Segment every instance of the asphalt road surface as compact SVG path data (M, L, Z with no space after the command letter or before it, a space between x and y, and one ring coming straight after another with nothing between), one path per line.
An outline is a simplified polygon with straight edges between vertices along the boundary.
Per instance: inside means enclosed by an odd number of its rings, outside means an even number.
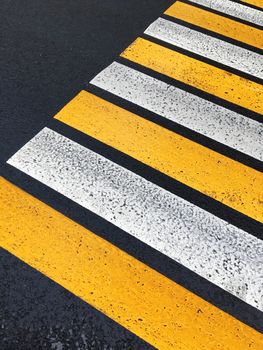
M0 350L59 349L165 349L202 350L229 349L234 350L263 349L262 227L263 94L262 49L263 5L260 0L234 1L224 0L159 1L155 0L105 1L53 1L25 0L17 2L2 0L0 6L1 49L0 60L0 141L0 230Z
M8 158L45 126L55 113L81 90L89 80L104 68L164 10L170 5L173 1L125 1L119 0L109 1L91 0L47 1L29 0L16 2L4 0L0 3L1 50L0 61L1 79L0 83L1 101L0 137L1 141L1 172ZM1 282L0 286L1 304L0 316L1 320L0 341L1 349L75 349L79 343L79 349L143 349L148 347L142 341L77 298L3 250L1 250Z

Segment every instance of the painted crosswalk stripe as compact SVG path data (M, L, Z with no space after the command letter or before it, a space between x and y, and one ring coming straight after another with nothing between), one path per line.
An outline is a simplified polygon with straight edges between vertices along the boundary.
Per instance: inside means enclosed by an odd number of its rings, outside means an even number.
M263 13L260 11L244 5L242 4L237 3L230 0L189 0L193 3L199 4L212 9L237 18L262 26L263 26Z
M203 193L263 223L263 206L261 202L261 189L263 185L263 176L260 172L231 159L158 125L114 105L87 92L83 91L57 114L56 118L65 123L125 153Z
M258 309L263 310L262 281L261 273L263 242L255 237L200 208L152 183L90 150L49 129L45 128L15 154L8 162L10 164L107 220L152 247L178 262Z
M207 58L252 75L259 78L263 79L263 56L256 53L210 36L189 28L167 20L159 18L146 29L145 34L146 34L166 42L195 53Z
M0 224L1 230L0 243L4 248L110 317L159 349L172 349L193 350L197 349L214 350L215 348L223 350L244 349L260 350L263 345L263 339L259 333L210 304L117 248L11 184L4 179L0 177Z
M245 117L237 113L173 86L133 69L116 62L113 63L97 75L90 83L94 85L159 115L226 145L257 159L263 162L263 146L262 142L263 130L263 124L251 119Z
M262 30L257 29L252 27L224 17L196 7L179 1L176 1L170 8L165 11L165 14L182 20L214 32L225 36L242 42L260 49L263 49L263 39Z
M260 8L263 8L263 0L243 0L241 1L249 4L254 5Z
M162 46L142 38L137 38L121 55L122 57L180 81L211 94L258 113L263 113L263 86L257 83L240 77L236 75L175 51Z

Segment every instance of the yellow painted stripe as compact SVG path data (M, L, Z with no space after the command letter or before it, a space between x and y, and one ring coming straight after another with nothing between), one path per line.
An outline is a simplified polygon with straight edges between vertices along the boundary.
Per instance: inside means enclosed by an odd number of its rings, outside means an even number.
M241 349L261 350L263 346L263 338L259 333L193 294L92 233L13 185L4 179L0 177L0 224L1 232L0 241L2 247L72 292L159 349L201 350L218 349L226 350Z
M257 6L258 7L263 8L263 0L242 0L242 2Z
M85 91L82 91L54 117L55 118L129 155L162 172L215 199L263 223L263 198L262 194L263 182L263 175L259 172L166 129Z
M242 42L253 46L258 48L263 49L263 35L262 30L257 29L252 27L227 18L223 16L215 14L211 12L177 1L169 8L165 12L165 14L169 15L206 29Z
M137 38L121 55L121 56L158 72L183 82L194 87L256 112L263 113L263 85L251 81L243 78L236 75L180 53L149 41L142 38Z

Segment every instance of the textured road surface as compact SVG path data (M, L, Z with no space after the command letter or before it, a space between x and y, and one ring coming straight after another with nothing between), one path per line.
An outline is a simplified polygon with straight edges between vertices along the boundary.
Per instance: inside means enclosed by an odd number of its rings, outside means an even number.
M263 5L261 0L225 0L131 1L127 4L122 1L27 2L13 5L9 0L1 2L1 88L0 231L0 349L146 349L150 348L188 350L261 350L263 346L263 278L261 273L263 265L263 175L262 119L263 105L262 63L263 41Z
M173 2L171 1L146 0L142 1L136 0L125 1L119 0L104 1L90 0L48 0L44 2L40 0L17 1L3 0L0 4L1 52L0 59L0 138L1 142L0 169L1 174L6 160L40 130L55 113L80 90L84 87L87 82L102 69L132 41L163 11ZM146 349L150 347L123 328L118 326L77 298L3 250L1 254L0 313L1 324L0 333L0 348L4 350L23 349L126 349Z
M60 0L52 1L30 0L14 3L9 0L3 0L0 4L1 52L0 59L1 81L1 146L1 161L5 161L20 147L45 125L49 119L83 88L86 83L108 64L141 33L145 30L147 26L174 1L143 0L145 1L133 0L125 3L121 0L100 1L96 0L72 0L66 1Z

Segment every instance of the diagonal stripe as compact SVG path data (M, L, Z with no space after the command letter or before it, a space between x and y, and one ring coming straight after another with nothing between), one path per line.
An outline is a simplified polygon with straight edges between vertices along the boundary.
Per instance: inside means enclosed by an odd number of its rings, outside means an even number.
M127 343L131 349L142 350L157 350L120 325L57 284L5 250L0 247L0 273L1 317L0 346L1 350L62 350L66 349L85 350L100 350L127 349ZM36 208L40 202L24 193L0 178L0 185L11 189L14 196L21 196L27 199L27 203L32 199L31 204ZM38 222L24 206L32 226ZM44 221L46 212L41 207L40 216ZM50 220L45 222L51 226L53 234L57 233ZM13 211L17 219L22 210L17 209ZM50 209L50 214L59 214ZM5 197L0 194L0 201ZM0 216L0 226L4 229L2 224ZM1 202L0 209L4 208Z
M263 26L263 13L260 11L232 1L228 0L189 0L193 3L199 4L212 9L237 18L248 21L249 22Z
M192 58L180 53L164 47L144 39L138 37L120 56L147 67L160 73L181 81L187 84L238 105L259 113L263 113L263 87L262 85L240 77L208 64Z
M7 162L64 195L149 245L226 290L259 309L263 311L262 278L261 274L263 242L255 237L200 208L150 182L90 150L49 129L45 128Z
M257 29L249 26L224 17L195 7L178 1L168 9L165 12L165 14L169 15L206 29L225 36L242 42L260 49L263 49L263 39L262 30Z
M243 0L241 1L249 4L254 5L260 8L263 8L263 0Z
M263 207L260 201L263 182L263 176L260 172L248 167L181 136L112 104L95 96L83 91L55 117L59 120L125 153L203 193L208 195L217 200L258 220L263 222Z
M145 33L151 36L166 42L195 53L207 58L252 75L259 78L263 79L263 56L235 45L229 43L210 36L164 19L159 18L146 29Z
M115 247L14 186L0 177L0 193L1 207L0 214L1 236L0 241L2 246L10 252L109 316L120 324L129 329L159 349L178 349L187 350L202 349L209 350L220 349L224 350L243 349L260 350L263 345L263 338L259 333L201 299Z
M138 105L174 122L178 123L188 128L262 161L263 161L263 147L262 142L263 128L263 124L220 106L197 96L175 87L121 64L114 62L95 77L91 83L120 97Z

